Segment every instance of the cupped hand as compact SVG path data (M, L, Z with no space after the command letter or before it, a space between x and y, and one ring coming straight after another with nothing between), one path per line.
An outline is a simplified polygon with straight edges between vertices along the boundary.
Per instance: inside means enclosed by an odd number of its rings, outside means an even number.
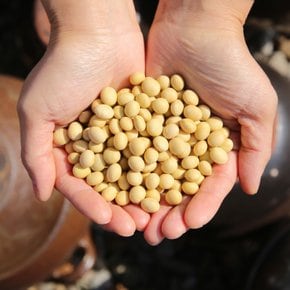
M173 239L179 237L190 228L199 228L211 220L219 208L223 200L230 191L236 181L237 176L244 191L249 194L253 194L257 192L263 171L271 155L277 103L277 95L265 74L250 54L243 37L242 23L236 19L224 19L211 14L210 17L202 15L192 15L188 12L178 8L173 12L168 13L164 11L157 13L149 34L146 64L146 74L156 76L163 74L179 73L184 77L188 87L193 89L199 94L201 101L211 107L213 114L221 117L239 140L240 147L235 151L230 153L229 161L224 165L214 166L213 175L207 178L202 184L198 193L191 198L185 198L182 204L173 208L164 205L158 213L153 215L145 231L145 237L150 244L158 244L164 237Z
M98 224L106 224L106 228L125 236L133 234L136 229L142 230L148 221L149 216L138 208L133 206L128 206L123 209L108 203L97 193L83 181L72 176L70 166L66 160L64 150L53 148L53 130L59 126L65 126L77 117L81 111L87 108L98 95L102 88L109 85L118 88L126 84L129 75L136 71L144 71L144 47L142 35L137 24L122 26L122 21L126 21L120 14L122 20L116 22L116 27L101 27L92 32L82 31L75 32L68 29L61 32L53 32L46 53L30 74L25 83L18 106L21 127L22 149L22 157L25 165L31 177L37 197L45 202L50 196L54 185L83 213Z

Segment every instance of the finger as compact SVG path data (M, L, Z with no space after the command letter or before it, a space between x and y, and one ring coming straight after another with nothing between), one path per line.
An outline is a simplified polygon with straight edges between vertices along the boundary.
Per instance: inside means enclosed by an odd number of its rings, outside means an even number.
M56 148L53 150L56 164L56 182L55 186L78 210L98 224L105 224L111 221L112 215L112 211L109 204L105 201L101 195L95 191L84 181L72 176L71 171L71 167L67 161L67 154L63 150Z
M268 162L270 158L272 150L273 130L273 123L268 123L264 122L263 124L256 123L249 121L244 120L240 120L241 128L241 146L239 151L238 160L238 165L239 179L241 186L246 193L251 194L255 194L258 190L260 182L261 177Z
M48 200L51 195L55 181L55 165L52 150L54 124L36 118L32 120L27 117L18 109L19 113L21 132L21 154L24 166L27 170L32 181L35 193L37 198L42 201Z
M171 210L167 215L162 224L162 233L166 238L171 239L176 239L183 235L189 228L184 219L184 214L187 206L190 201L190 197L186 197L182 202L180 205L176 206L173 208Z
M144 232L144 237L147 242L151 245L158 245L164 238L164 236L162 232L162 225L163 221L170 210L172 208L169 206L161 205L160 210L152 215L149 223L146 228Z
M216 213L224 199L230 191L235 183L237 176L237 156L236 152L229 152L229 159L227 163L223 165L215 166L213 170L213 174L205 179L200 188L197 194L193 196L188 205L186 209L184 218L187 225L191 228L195 229L201 227L210 221Z
M135 223L137 231L143 231L146 227L150 219L150 214L147 213L142 210L139 206L133 205L132 204L123 207L126 212L131 216Z
M114 232L119 235L122 236L126 237L131 236L133 235L136 229L136 226L134 221L132 218L124 209L117 205L110 203L109 204L110 208L111 206L112 213L112 217L111 221L107 224L102 227L105 229Z

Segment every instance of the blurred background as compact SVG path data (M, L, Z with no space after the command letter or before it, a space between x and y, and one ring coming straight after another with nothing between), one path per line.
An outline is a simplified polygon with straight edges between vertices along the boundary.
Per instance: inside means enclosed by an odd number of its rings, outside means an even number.
M268 218L269 211L287 203L289 196L287 173L288 166L283 169L285 173L283 187L279 187L278 196L284 196L259 213L260 200L256 200L252 207L247 207L241 199L240 215L246 208L244 215L252 214L254 219L235 218L235 210L225 210L228 214L218 216L217 220L200 230L190 231L178 240L172 241L165 240L158 246L152 247L145 243L141 233L137 233L131 238L122 238L102 230L96 225L90 225L90 232L97 255L93 268L82 277L71 283L66 283L53 277L26 289L33 290L79 290L83 289L106 290L208 290L290 290L290 250L288 246L290 240L289 233L288 207L274 218ZM246 39L250 50L257 60L266 65L266 69L277 83L287 86L287 80L290 76L290 2L286 1L256 0L245 27ZM9 75L24 79L43 54L46 48L40 41L34 28L32 0L0 0L0 74ZM141 23L146 33L152 20L157 1L134 1L141 16ZM266 191L269 186L275 188L276 184L266 181L262 189ZM264 194L271 196L278 193L273 189ZM258 214L253 214L256 209ZM228 221L233 217L233 222ZM227 204L231 204L230 199Z

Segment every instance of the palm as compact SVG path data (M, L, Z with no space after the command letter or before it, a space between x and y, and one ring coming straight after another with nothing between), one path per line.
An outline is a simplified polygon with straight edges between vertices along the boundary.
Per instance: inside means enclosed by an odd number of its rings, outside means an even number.
M40 188L39 197L44 200L48 198L54 184L78 209L98 223L108 223L107 228L117 232L122 235L131 235L136 229L141 229L147 223L148 215L132 206L122 209L107 203L85 183L71 176L69 166L66 160L64 152L58 149L52 149L52 134L55 126L66 125L77 117L81 111L87 108L104 86L111 85L117 88L124 85L130 74L136 71L144 71L144 58L143 39L141 33L137 30L119 35L108 35L94 39L91 35L85 39L86 36L74 37L66 36L66 41L59 42L56 47L49 46L44 57L32 72L26 82L19 105L20 118L26 126L38 126L24 136L23 142L27 145L27 141L33 142L33 148L24 146L24 151L29 160L33 154L33 166L27 162L36 187ZM121 45L125 40L126 46Z
M153 243L158 242L164 236L171 238L176 238L186 231L188 227L197 228L208 222L215 214L224 198L235 183L238 169L240 181L245 191L251 193L256 191L261 173L270 154L276 101L274 92L267 78L249 53L241 35L239 36L236 31L208 30L185 25L181 27L167 21L157 21L153 26L149 34L147 61L146 65L147 73L153 75L179 73L185 78L188 87L193 88L197 91L203 101L211 107L213 112L223 118L226 124L236 131L241 143L240 151L231 154L229 162L225 165L215 167L214 174L204 182L199 191L191 200L185 200L183 205L174 208L166 207L153 217L145 233L146 238ZM263 118L266 122L262 123Z

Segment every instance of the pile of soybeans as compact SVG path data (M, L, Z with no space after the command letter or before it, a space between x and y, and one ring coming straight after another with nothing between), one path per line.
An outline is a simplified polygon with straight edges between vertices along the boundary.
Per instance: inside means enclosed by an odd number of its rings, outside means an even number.
M54 142L56 146L64 146L68 156L68 162L73 165L72 172L75 177L83 179L108 201L124 206L130 203L140 205L143 210L149 213L157 212L160 207L160 200L164 200L168 205L177 205L181 203L184 195L193 195L197 193L201 184L206 176L212 175L212 164L225 164L228 159L228 152L232 150L233 143L229 136L229 130L223 126L223 122L219 117L211 116L211 111L209 107L200 103L197 95L192 89L186 89L183 78L176 74L170 77L162 75L157 78L147 77L142 73L134 73L130 78L131 87L121 89L117 91L111 87L106 87L100 92L100 96L92 103L90 107L79 115L78 119L69 124L67 128L57 128L54 133Z

